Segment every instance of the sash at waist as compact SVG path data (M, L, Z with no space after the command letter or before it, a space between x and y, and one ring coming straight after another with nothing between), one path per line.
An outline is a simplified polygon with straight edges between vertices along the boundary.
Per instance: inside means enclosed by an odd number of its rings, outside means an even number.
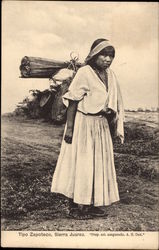
M108 117L116 115L115 114L115 112L112 112L108 113L104 111L101 111L97 113L87 113L87 114L82 112L78 110L78 112L80 112L84 114L85 115L94 116L98 116L103 117L103 116L107 118Z

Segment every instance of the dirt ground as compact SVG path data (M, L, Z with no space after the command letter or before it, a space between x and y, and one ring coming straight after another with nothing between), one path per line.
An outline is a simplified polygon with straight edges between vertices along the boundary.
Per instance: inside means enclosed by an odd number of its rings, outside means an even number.
M88 220L76 220L68 218L68 201L66 197L56 194L50 192L52 178L60 148L64 126L56 125L40 120L30 120L19 117L8 116L8 115L2 117L2 169L1 173L2 193L2 230L46 230L57 231L55 230L96 231L158 231L158 215L157 211L158 201L158 165L159 131L157 127L157 113L126 113L125 132L126 139L124 145L120 145L118 141L114 141L115 162L118 180L120 196L120 201L110 206L102 209L107 211L108 216L104 218L96 218Z

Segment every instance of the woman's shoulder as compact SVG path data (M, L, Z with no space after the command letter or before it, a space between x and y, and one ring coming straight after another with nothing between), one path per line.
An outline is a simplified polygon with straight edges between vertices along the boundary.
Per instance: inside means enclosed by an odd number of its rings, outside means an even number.
M113 75L115 78L116 76L116 75L114 71L114 70L111 69L113 68L108 68L107 71L107 73Z
M108 71L115 75L116 75L116 72L115 74L114 69L110 68L108 68Z

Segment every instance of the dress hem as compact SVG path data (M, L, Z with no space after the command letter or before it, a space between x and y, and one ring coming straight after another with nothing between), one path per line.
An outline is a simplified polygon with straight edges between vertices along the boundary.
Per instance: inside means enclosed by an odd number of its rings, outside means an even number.
M96 207L101 206L108 206L112 204L113 203L120 201L120 198L113 200L112 199L109 203L101 204L102 203L98 204L96 203L94 204L93 202L81 201L78 200L77 202L77 199L74 199L74 196L70 194L65 193L67 192L62 191L58 191L54 190L54 191L51 190L52 193L56 193L61 194L67 197L68 198L73 199L73 202L77 204L84 205L89 205L98 206Z

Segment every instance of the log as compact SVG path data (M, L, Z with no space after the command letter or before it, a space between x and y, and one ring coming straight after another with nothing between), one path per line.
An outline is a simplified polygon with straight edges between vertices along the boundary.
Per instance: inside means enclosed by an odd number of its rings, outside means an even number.
M19 67L21 75L21 78L50 78L57 73L60 69L67 68L71 66L71 62L69 61L60 61L49 59L37 57L30 57L26 56L22 58L20 67ZM77 67L79 67L82 65L79 63L77 63Z
M21 77L22 78L48 78L52 77L52 75L56 74L59 70L63 68L67 68L69 66L70 62L62 62L60 61L43 58L37 57L30 57L26 56L22 58L20 67Z

